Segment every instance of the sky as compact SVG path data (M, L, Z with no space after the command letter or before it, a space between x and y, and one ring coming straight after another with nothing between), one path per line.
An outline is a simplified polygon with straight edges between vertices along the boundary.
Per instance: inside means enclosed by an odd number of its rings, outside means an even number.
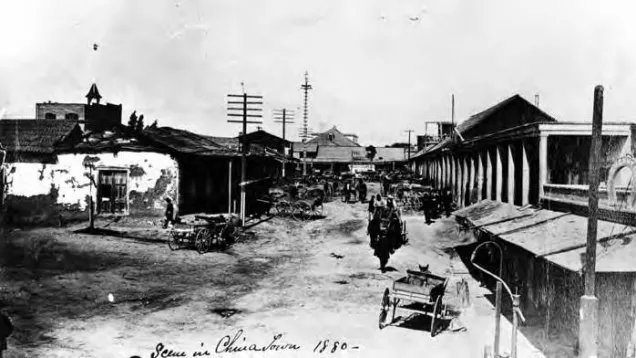
M273 121L272 110L282 108L296 109L296 121L287 128L288 138L296 140L302 121L303 94L300 88L307 70L313 90L309 93L309 130L319 132L335 126L343 132L358 134L361 144L386 145L408 139L407 129L423 134L426 121L451 121L451 94L455 96L455 119L457 123L517 93L532 102L538 93L542 109L560 121L591 121L594 86L605 86L604 121L636 121L636 2L629 0L521 0L312 0L3 0L0 6L0 110L5 109L5 118L34 118L36 102L82 102L93 80L97 83L104 101L123 105L124 123L132 111L143 114L148 125L156 118L160 126L169 126L217 136L236 136L241 124L227 123L226 104L228 93L242 93L242 82L247 94L263 95L263 129L282 136L282 125Z

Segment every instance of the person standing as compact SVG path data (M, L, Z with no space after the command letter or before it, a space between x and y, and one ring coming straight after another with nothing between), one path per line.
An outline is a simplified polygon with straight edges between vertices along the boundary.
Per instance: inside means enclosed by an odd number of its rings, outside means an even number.
M371 221L372 220L375 208L374 207L374 201L375 197L372 196L370 200L368 205L369 221Z
M382 184L383 194L385 197L388 196L390 188L390 184L389 177L385 175L383 178Z
M163 228L167 228L170 225L174 224L174 206L172 202L172 198L166 197L165 200L166 202L165 219L164 223Z
M2 358L5 350L8 348L7 343L7 339L13 332L13 324L9 318L4 312L0 312L0 358Z
M367 192L367 186L363 179L361 179L360 178L358 187L359 195L359 196L361 203L365 203L366 202Z

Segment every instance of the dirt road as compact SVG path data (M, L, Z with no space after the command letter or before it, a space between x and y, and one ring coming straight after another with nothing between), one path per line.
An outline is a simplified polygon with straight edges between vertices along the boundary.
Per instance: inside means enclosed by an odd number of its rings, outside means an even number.
M328 218L303 224L276 218L255 226L256 238L236 243L228 252L200 255L192 250L170 251L166 242L167 234L155 226L135 227L141 223L123 222L110 225L109 229L125 232L124 237L86 235L72 232L80 227L10 232L2 254L2 288L0 299L16 323L16 333L9 341L8 357L195 357L194 351L209 352L198 356L279 356L300 357L321 355L355 357L482 357L484 346L492 342L493 308L484 295L489 294L467 275L464 265L445 248L461 240L451 217L427 226L421 217L406 217L410 241L390 258L389 265L396 270L381 273L366 236L366 204L346 204L336 201L326 205ZM430 264L431 271L457 278L466 277L470 283L471 305L458 317L467 330L458 332L447 330L432 338L428 329L428 319L398 312L399 322L382 330L377 327L382 291L409 268L417 268L418 264ZM544 357L521 334L519 357ZM509 351L509 323L503 319L502 351ZM42 246L38 259L33 258L33 249ZM158 355L158 344L167 350ZM328 347L321 353L313 351L324 346ZM447 302L454 302L450 291ZM107 301L111 293L115 302Z

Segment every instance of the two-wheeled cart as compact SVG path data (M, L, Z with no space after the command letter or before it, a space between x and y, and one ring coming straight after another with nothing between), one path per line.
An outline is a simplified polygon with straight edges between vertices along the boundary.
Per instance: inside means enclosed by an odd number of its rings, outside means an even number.
M379 317L379 328L382 329L394 322L396 310L399 308L405 310L415 313L428 315L431 319L430 328L430 333L433 338L438 332L442 321L447 318L447 313L446 306L443 302L443 298L449 278L433 274L427 271L425 272L407 270L407 276L399 279L393 282L393 292L388 288L385 289L381 304L381 309ZM389 311L392 307L392 312L390 320L388 319ZM404 302L411 302L407 305L400 305Z
M234 217L227 218L222 215L195 215L195 221L189 225L177 224L171 228L168 244L171 250L175 250L190 247L192 247L202 254L209 251L214 248L222 249L232 242L238 226Z

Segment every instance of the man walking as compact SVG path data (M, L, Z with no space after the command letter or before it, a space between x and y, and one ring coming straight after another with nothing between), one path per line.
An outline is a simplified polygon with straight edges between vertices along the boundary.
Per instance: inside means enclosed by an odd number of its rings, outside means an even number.
M166 202L165 219L164 223L163 228L168 228L168 226L174 224L174 206L172 202L172 199L166 196L165 200Z

